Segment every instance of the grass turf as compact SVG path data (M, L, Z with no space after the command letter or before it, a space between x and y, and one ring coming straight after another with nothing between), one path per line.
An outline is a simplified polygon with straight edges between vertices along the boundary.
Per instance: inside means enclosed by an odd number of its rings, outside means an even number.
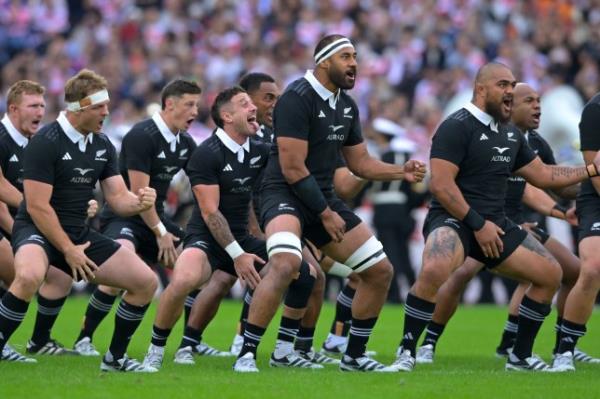
M182 322L178 323L171 335L162 370L155 374L100 373L99 367L100 358L39 356L37 365L0 362L0 398L132 398L301 398L433 398L448 397L480 399L522 397L528 398L577 397L600 398L600 365L577 364L577 373L551 374L504 372L504 361L493 356L506 318L506 308L489 306L461 307L446 330L439 344L434 365L417 366L413 373L375 374L340 373L334 365L315 371L268 368L268 357L273 347L277 323L273 323L259 349L258 366L262 372L252 375L237 375L230 370L234 358L198 358L195 366L175 365L171 360L181 338ZM401 307L388 305L384 309L368 347L378 352L377 359L385 363L392 363L401 332L403 319ZM229 348L241 306L238 301L226 301L204 335L205 342L222 350ZM53 337L70 347L77 335L87 302L86 297L75 297L67 301L53 331ZM142 360L149 342L152 322L156 307L152 306L129 348L129 356ZM589 334L581 340L580 346L589 353L600 356L600 315L596 310L588 325ZM534 350L548 361L554 341L553 325L556 317L554 312L543 325ZM35 315L35 305L31 305L25 321L9 341L22 352L31 332ZM101 353L107 348L114 323L114 310L100 327L93 339ZM333 306L325 305L317 330L316 347L321 344L328 331L334 310Z

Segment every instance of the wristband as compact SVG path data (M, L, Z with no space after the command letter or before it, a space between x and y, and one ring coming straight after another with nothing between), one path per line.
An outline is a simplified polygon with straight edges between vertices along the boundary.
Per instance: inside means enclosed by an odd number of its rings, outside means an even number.
M244 253L244 251L237 241L234 240L234 241L229 244L225 247L225 250L232 259L234 260L238 257Z
M598 176L598 170L595 164L593 163L586 165L586 170L589 178L593 177Z
M294 183L291 186L293 191L305 206L318 215L322 213L328 206L327 202L316 180L311 174Z
M550 216L557 218L564 219L566 218L566 214L568 210L568 208L564 206L557 203L553 206L553 207L550 212Z
M478 231L479 230L483 227L485 223L485 219L479 214L474 210L471 207L463 219L462 222L474 231Z
M152 227L152 230L157 237L162 237L167 234L167 230L163 223L161 222L159 222L156 226Z

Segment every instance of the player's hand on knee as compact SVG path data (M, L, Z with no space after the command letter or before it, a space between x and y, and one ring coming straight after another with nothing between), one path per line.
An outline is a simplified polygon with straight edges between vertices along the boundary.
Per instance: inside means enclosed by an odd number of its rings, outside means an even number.
M239 278L245 283L252 289L255 289L259 283L260 283L261 279L259 274L254 266L255 262L263 265L266 263L263 259L256 255L244 252L244 253L234 259L234 267Z
M525 222L520 225L522 229L523 229L533 236L538 240L540 240L540 238L537 234L534 228L537 227L538 223L536 222Z
M156 238L159 251L158 254L158 261L164 266L171 269L173 268L177 259L177 252L176 248L179 238L175 236L170 233L166 233L165 235Z
M140 211L144 211L150 208L155 204L156 198L156 190L150 187L146 187L138 190L138 194L137 194L139 201Z
M486 257L499 258L500 254L503 250L503 243L500 236L504 235L504 231L498 226L489 220L486 220L484 226L479 230L474 232L475 237Z
M64 256L67 263L72 268L72 275L74 280L77 280L79 275L83 280L87 282L95 279L95 275L94 273L99 267L90 259L86 256L85 251L91 244L89 241L79 245L74 245L66 251L65 250Z
M345 222L337 212L332 211L328 206L320 215L322 223L325 229L331 237L333 241L338 243L342 241L345 231L346 226Z
M96 200L92 199L88 201L87 216L88 219L91 219L95 217L97 213L98 209L98 203Z
M410 182L421 182L425 176L427 171L426 164L420 161L414 160L410 160L404 164L404 179Z

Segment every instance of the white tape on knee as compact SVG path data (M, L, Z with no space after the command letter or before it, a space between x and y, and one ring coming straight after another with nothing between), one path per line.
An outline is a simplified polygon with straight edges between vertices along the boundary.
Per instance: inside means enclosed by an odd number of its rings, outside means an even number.
M383 250L383 245L376 237L372 236L364 243L344 262L346 266L350 267L354 272L361 272L374 265L383 259L387 257L387 256Z
M327 273L327 274L332 275L338 276L344 278L348 277L353 271L351 268L343 264L338 262L334 262L333 264Z
M269 258L275 254L280 253L290 253L295 255L302 259L302 247L301 242L299 237L294 234L290 232L278 232L269 237L266 244L267 252Z

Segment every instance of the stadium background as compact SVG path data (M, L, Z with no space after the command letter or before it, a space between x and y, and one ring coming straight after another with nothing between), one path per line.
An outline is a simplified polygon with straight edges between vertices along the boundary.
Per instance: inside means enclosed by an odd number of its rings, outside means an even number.
M111 96L110 115L104 129L118 148L121 138L133 124L156 111L161 87L177 75L198 79L204 91L200 115L189 131L198 142L206 138L214 127L208 112L212 100L218 91L237 82L240 76L249 71L267 72L276 78L282 88L313 65L312 54L316 41L326 33L341 33L352 38L359 53L359 78L352 94L360 108L364 132L374 153L379 151L372 125L374 118L384 117L403 126L402 137L416 143L415 157L427 161L430 138L442 117L469 101L474 73L486 62L494 60L510 65L518 79L529 83L543 95L541 133L551 142L559 162L579 163L577 124L583 104L599 90L600 26L600 0L425 0L421 1L401 0L249 0L245 1L125 0L0 0L0 112L4 112L6 89L18 79L33 79L45 85L48 91L45 122L53 120L64 105L62 98L64 81L85 66L107 77ZM175 182L167 211L178 217L192 199L183 177ZM503 302L507 297L506 289L496 281L493 295L475 281L464 299ZM573 245L569 229L562 222L552 222L549 229L568 245ZM415 265L418 269L422 241L418 223L410 245ZM371 213L367 194L361 204L360 214L368 220ZM424 216L424 208L415 211L417 222Z

